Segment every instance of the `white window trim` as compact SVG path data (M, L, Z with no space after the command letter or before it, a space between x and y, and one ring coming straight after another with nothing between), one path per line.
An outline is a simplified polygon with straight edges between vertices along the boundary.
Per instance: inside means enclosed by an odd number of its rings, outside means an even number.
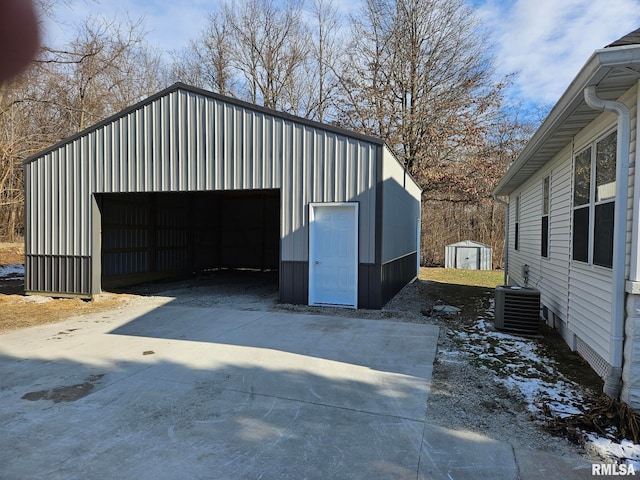
M608 136L617 131L617 127L612 127L595 137L590 141L586 143L579 149L574 150L572 157L572 165L571 180L572 184L571 195L571 240L570 261L575 264L600 269L607 271L611 271L612 267L593 264L595 238L594 240L595 214L595 206L606 203L615 202L615 198L604 201L596 202L596 166L597 144ZM590 169L589 201L586 205L581 205L576 208L585 208L587 205L589 209L588 240L588 262L573 259L573 243L574 225L573 220L576 207L574 206L575 182L576 157L589 148L591 148Z

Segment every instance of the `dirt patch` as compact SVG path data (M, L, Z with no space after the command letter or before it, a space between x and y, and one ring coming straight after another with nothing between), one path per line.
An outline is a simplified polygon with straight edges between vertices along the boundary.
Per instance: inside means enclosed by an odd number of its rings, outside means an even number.
M36 296L6 295L0 294L0 333L4 333L12 330L44 324L53 323L72 317L99 311L111 310L129 304L132 297L127 295L120 296L109 294L98 295L93 301L86 301L78 299L54 299L47 297Z

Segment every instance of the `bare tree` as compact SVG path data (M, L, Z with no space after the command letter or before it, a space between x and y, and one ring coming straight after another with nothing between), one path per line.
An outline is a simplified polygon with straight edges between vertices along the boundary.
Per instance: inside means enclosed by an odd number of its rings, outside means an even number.
M308 62L310 47L307 28L302 19L302 0L286 0L280 3L273 0L249 0L241 3L227 3L222 6L222 10L209 16L207 25L196 40L191 42L187 48L173 54L172 74L175 79L271 108L304 115L308 104L307 89L302 87Z
M307 105L303 116L322 122L335 117L335 112L333 108L339 86L338 78L335 72L339 61L343 53L341 46L341 39L340 31L342 23L335 4L333 0L312 0L310 7L312 39L307 70L298 88L304 88L308 89L307 98Z
M389 70L392 66L389 56L391 46L393 27L390 23L389 4L381 0L366 0L359 15L351 17L351 29L350 40L336 70L340 83L341 95L334 104L338 123L346 127L385 139L391 144L389 117L391 112L388 101L391 96L391 87L388 75Z
M63 48L43 47L40 56L28 72L8 84L0 86L0 237L12 239L21 232L23 220L23 185L21 163L28 157L67 136L77 132L157 91L162 85L160 56L146 45L142 21L115 22L102 19L88 19L81 27L75 40Z
M461 158L469 148L481 142L482 121L487 111L499 104L501 85L492 83L493 75L491 61L484 38L472 12L464 0L366 0L362 15L352 20L353 41L341 74L342 85L348 98L339 120L345 125L384 137L417 178L441 162ZM428 178L422 178L423 186L428 187Z
M76 39L65 49L45 48L39 63L46 66L42 75L48 80L49 102L66 113L67 124L70 132L81 130L105 117L134 103L156 91L162 86L160 53L150 49L145 42L146 34L142 20L121 22L100 18L88 18L82 26Z
M187 48L172 54L173 58L172 74L174 78L188 84L207 89L228 96L236 96L237 84L232 67L232 61L233 43L231 27L227 22L225 17L216 11L209 15L207 25L196 40L192 40Z
M232 62L234 68L242 75L244 82L242 96L254 103L258 103L267 107L296 113L300 98L291 86L295 84L296 74L304 65L307 60L309 48L306 29L302 21L302 4L300 0L286 0L280 8L274 0L249 0L241 5L235 4L226 4L224 8L224 17L232 32L234 43Z

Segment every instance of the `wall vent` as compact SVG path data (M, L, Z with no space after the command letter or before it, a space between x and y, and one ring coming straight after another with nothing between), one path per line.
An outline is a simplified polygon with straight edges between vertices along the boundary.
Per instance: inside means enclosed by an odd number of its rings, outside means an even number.
M521 335L538 335L540 331L540 325L541 321L540 312L540 291L534 288L529 287L505 286L497 286L495 296L495 327L500 330Z

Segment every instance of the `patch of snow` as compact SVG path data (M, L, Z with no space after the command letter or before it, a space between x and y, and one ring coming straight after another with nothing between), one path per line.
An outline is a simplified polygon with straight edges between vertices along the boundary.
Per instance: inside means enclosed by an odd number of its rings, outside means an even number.
M474 325L455 332L454 338L464 345L464 350L483 362L481 368L491 372L496 380L510 390L518 393L525 400L528 410L535 416L542 417L547 409L554 415L561 418L582 413L586 409L582 387L565 377L554 368L557 363L555 359L550 358L541 351L535 341L494 330L492 321L494 304L485 313L486 317L480 317ZM635 445L626 439L619 444L607 438L592 434L587 434L588 447L604 459L609 461L633 463L635 469L640 471L640 445Z
M608 460L624 461L625 463L634 465L634 469L640 470L640 445L635 445L629 440L622 440L619 444L614 442L609 439L591 434L587 434L591 448L595 450L599 455Z
M0 279L23 279L25 272L24 265L16 264L11 265L6 265L4 266L0 265Z
M446 315L454 315L460 313L461 309L453 306L447 305L436 305L432 307L432 310Z

